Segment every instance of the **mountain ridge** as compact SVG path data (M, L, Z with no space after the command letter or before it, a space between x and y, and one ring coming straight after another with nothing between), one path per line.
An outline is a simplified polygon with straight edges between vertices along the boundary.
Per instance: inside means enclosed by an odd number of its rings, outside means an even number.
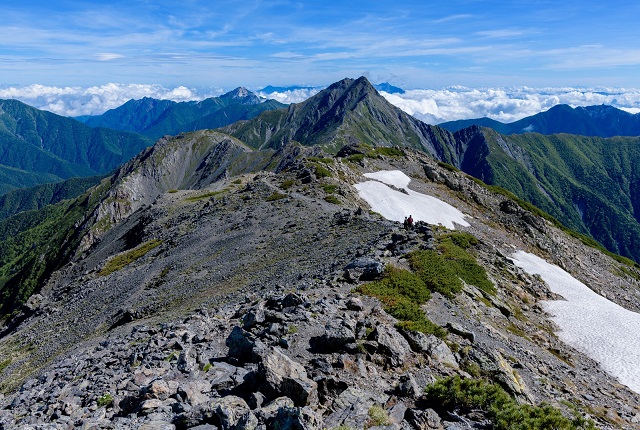
M251 118L264 110L268 110L285 107L275 100L262 100L257 96L243 87L239 87L218 97L212 97L201 101L177 102L147 98L136 100L131 100L119 107L110 110L101 115L88 117L78 117L77 119L92 127L103 127L136 132L154 139L158 139L165 135L174 135L206 128L217 128L239 120Z
M502 134L519 134L529 132L534 132L542 134L554 134L563 133L590 136L606 137L623 136L640 136L640 114L634 114L606 105L597 105L573 108L565 104L559 104L547 110L511 123L503 123L486 117L482 118L443 122L437 125L454 132L472 125L477 125L491 128Z
M0 100L0 145L1 151L0 162L3 172L7 173L7 180L0 183L0 193L22 186L31 186L46 182L56 182L76 176L93 176L106 173L153 143L149 140L138 135L101 128L92 129L74 120L36 109L16 100ZM16 169L13 173L6 169Z

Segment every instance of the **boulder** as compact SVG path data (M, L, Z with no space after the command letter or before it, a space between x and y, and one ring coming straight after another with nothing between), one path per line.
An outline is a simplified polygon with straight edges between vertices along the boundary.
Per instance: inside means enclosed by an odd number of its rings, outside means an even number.
M227 338L225 344L229 349L228 356L238 359L238 361L242 363L255 362L259 361L262 352L266 349L266 345L254 335L239 327L240 326L235 326Z
M385 267L381 262L370 257L358 257L345 266L345 277L349 282L364 281L369 281L375 279L383 274Z
M283 407L279 409L269 428L284 430L317 430L325 428L321 416L308 406L301 408L297 408Z
M380 324L374 330L368 338L378 343L378 352L386 356L388 364L392 367L402 367L411 351L411 347L407 341L398 331L391 327Z
M305 368L300 364L295 362L285 354L277 347L272 347L262 358L258 368L259 375L263 381L264 391L270 398L284 396L291 398L297 406L316 405L318 400L317 383L308 378Z
M325 419L325 424L327 428L336 428L342 426L357 429L364 429L369 419L369 409L376 403L372 395L362 390L352 387L343 391L338 398L333 401L332 408L333 412Z
M222 430L254 430L258 425L258 420L252 412L246 402L242 398L232 395L214 400L211 404L211 408L219 420L220 426Z
M405 415L407 422L409 422L413 428L420 430L443 429L441 420L438 414L432 409L421 410L419 409L408 409Z

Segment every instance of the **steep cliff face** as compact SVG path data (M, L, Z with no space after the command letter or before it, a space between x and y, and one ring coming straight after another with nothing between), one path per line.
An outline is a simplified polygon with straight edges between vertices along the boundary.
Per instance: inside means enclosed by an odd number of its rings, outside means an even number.
M400 428L444 428L455 424L467 428L496 422L486 405L473 410L438 400L439 384L425 396L423 387L455 375L494 382L520 403L549 402L568 416L588 416L602 428L634 428L640 398L605 372L588 356L558 339L544 303L560 298L537 276L530 275L515 264L514 251L525 250L561 267L609 299L635 311L640 310L637 269L603 255L506 197L416 151L351 159L334 157L295 144L278 151L253 151L222 134L207 132L162 142L119 171L101 195L100 209L111 223L89 247L56 272L24 309L10 336L0 340L0 352L5 358L0 375L5 393L0 418L4 426L51 425L172 425L185 428L197 425L233 426L230 416L267 428L293 420L308 428L367 427L376 422ZM371 211L353 185L372 180L362 174L397 169L411 178L408 185L384 186L386 196L411 196L419 192L447 203L465 214L466 225L450 230L421 223L411 232ZM387 274L398 270L408 277L422 273L413 262L417 255L447 258L447 268L464 259L466 267L480 267L485 276L452 275L442 266L443 279L458 279L454 290L401 289L385 296ZM571 428L582 428L577 419Z

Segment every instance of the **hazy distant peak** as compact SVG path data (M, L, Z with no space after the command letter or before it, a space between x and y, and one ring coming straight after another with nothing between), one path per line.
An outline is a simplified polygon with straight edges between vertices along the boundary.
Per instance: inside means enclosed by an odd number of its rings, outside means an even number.
M237 87L237 88L219 97L222 99L240 100L243 104L259 104L261 101L261 99L253 93L248 90L247 88L243 87Z

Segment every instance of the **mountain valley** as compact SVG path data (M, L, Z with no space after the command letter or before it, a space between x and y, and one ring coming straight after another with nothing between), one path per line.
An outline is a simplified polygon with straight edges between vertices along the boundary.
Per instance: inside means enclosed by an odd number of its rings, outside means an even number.
M506 136L475 126L455 133L419 122L386 102L364 78L341 80L307 101L220 128L165 136L73 199L74 188L46 188L9 194L2 204L8 218L0 221L0 292L3 296L0 347L0 423L4 428L279 429L454 429L493 428L632 429L640 427L640 406L636 369L625 364L622 377L581 343L570 343L549 306L563 300L547 277L522 269L522 254L538 256L613 304L636 313L640 311L640 269L633 261L613 254L525 201L540 199L535 190L552 203L539 206L580 231L595 233L582 225L600 228L587 208L606 208L612 241L603 243L634 258L635 217L615 213L622 206L632 213L636 174L633 138L585 139L573 136ZM576 194L591 189L578 218L568 213ZM637 333L618 330L616 341L634 344ZM418 196L437 209L411 206ZM414 216L414 228L403 228L402 217ZM375 182L372 200L361 190ZM624 229L616 230L615 219L625 219ZM37 209L14 213L21 207Z

